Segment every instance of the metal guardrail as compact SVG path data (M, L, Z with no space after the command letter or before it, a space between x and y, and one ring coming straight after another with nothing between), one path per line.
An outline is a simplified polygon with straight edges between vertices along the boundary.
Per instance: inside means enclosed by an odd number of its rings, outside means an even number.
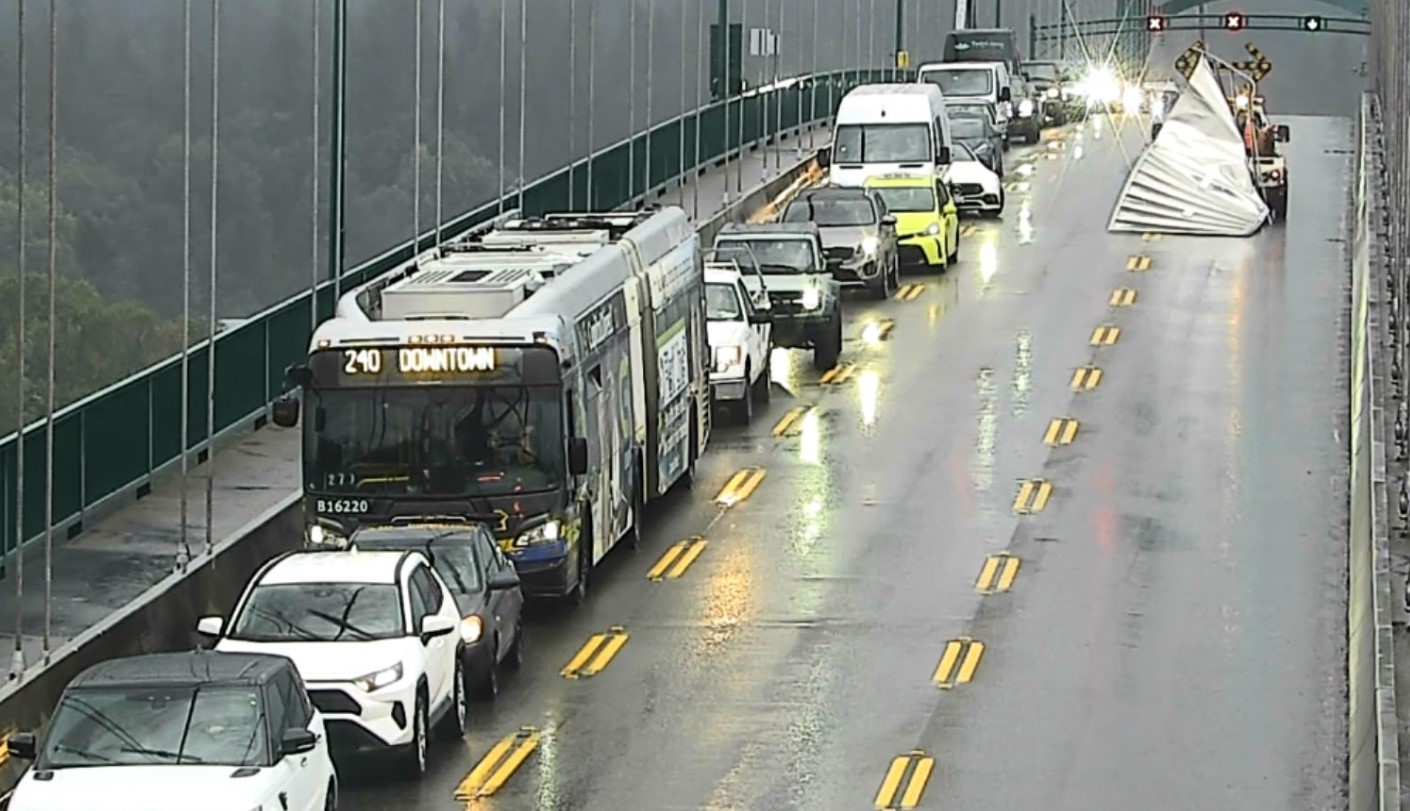
M706 106L655 126L560 169L524 189L524 208L529 214L553 210L611 210L640 199L642 190L662 188L807 124L829 118L843 94L860 83L913 80L913 73L888 69L838 71L804 77ZM179 430L182 391L179 356L168 359L59 411L54 417L54 530L73 536L89 521L149 492L154 478L179 465L182 450L205 459L206 371L209 342L202 341L190 353L189 407L191 432L183 439ZM335 304L332 280L273 306L215 338L216 444L232 434L264 425L268 405L282 390L284 369L304 354L313 324L331 316ZM17 471L16 433L0 439L0 550L7 554L16 547L14 496ZM431 246L436 231L431 227L418 241L400 244L343 274L342 287L346 290L391 270ZM36 483L46 479L42 420L26 427L25 480ZM44 487L26 487L24 540L44 535ZM449 220L442 229L443 238L453 238L497 214L498 199ZM700 162L695 162L698 120ZM589 197L589 165L594 183ZM782 111L779 118L765 109Z

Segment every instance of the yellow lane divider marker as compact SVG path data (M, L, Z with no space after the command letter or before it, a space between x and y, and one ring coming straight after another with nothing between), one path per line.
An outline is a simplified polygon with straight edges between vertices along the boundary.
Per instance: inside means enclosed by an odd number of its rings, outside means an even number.
M1043 440L1045 445L1052 447L1070 445L1074 440L1078 432L1079 424L1075 418L1063 417L1051 420Z
M1091 337L1090 346L1110 346L1116 343L1121 331L1120 328L1113 325L1103 325L1095 329Z
M937 667L932 678L933 683L941 689L951 689L957 685L971 683L985 649L984 644L969 637L963 636L947 642Z
M775 425L772 430L772 435L777 438L795 435L801 430L801 419L813 408L812 404L794 407L788 410Z
M1109 300L1109 305L1113 307L1128 307L1134 305L1136 298L1136 290L1129 288L1119 288L1113 291Z
M805 173L801 175L776 197L754 212L749 218L749 222L755 224L769 222L803 189L813 185L821 176L821 171L813 163Z
M708 541L699 536L694 536L673 544L647 573L647 578L654 581L680 578L706 548Z
M1131 272L1140 272L1147 271L1151 268L1152 260L1150 256L1133 255L1128 258L1126 269Z
M976 591L981 594L991 594L1010 591L1020 567L1020 558L1008 552L1001 552L987 556L975 585Z
M895 300L902 301L912 301L918 298L927 286L923 283L913 283L900 286L895 296Z
M1156 242L1161 240L1165 237L1163 234L1150 232L1142 233L1141 238L1143 242Z
M480 798L492 795L503 786L537 747L542 736L534 726L524 726L517 732L507 735L491 748L456 789L455 796L458 801L470 803Z
M867 322L862 329L861 338L866 344L874 344L888 339L895 326L895 321L891 319L881 319L877 321Z
M978 231L977 227L973 224L966 224L960 229L960 237L971 237Z
M1043 479L1024 480L1020 486L1012 506L1015 513L1022 514L1030 514L1039 512L1045 507L1051 496L1053 488L1051 482Z
M596 675L606 668L627 642L630 636L623 626L613 626L605 633L594 634L560 672L563 677L570 679L589 678Z
M926 754L921 750L912 750L909 754L898 756L893 759L888 769L875 799L875 809L913 809L917 807L923 795L934 768L934 758ZM903 784L906 790L901 791Z
M1078 391L1095 389L1099 384L1103 375L1102 369L1094 366L1085 366L1076 369L1071 381L1071 388Z
M855 372L855 365L849 362L842 362L828 370L821 376L820 381L821 385L839 385L850 379Z
M748 498L758 487L762 482L766 474L764 468L750 467L741 470L734 474L717 496L715 500L716 504L722 507L730 507Z

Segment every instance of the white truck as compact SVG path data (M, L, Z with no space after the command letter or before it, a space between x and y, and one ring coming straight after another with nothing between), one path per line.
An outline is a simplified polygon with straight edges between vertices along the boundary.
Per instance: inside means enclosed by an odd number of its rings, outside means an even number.
M706 262L704 273L708 341L711 354L710 385L712 400L716 405L733 407L737 418L745 425L752 420L755 403L766 403L771 397L771 354L772 308L761 275L754 270L754 284L746 284L741 267L734 261Z

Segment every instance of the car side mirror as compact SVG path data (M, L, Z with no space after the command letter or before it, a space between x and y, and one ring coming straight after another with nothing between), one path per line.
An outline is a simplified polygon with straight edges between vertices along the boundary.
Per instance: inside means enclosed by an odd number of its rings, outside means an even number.
M290 728L283 733L280 740L280 754L287 756L296 755L310 751L317 745L317 738L313 732L304 728Z
M300 414L300 400L297 396L290 394L284 394L275 400L272 406L271 418L275 425L285 428L291 428L297 425Z
M448 634L455 630L457 623L450 619L441 615L429 615L422 620L420 637L423 643Z
M1290 131L1288 125L1277 125L1274 130L1274 138L1275 142L1286 143L1290 141Z
M880 222L882 226L894 228L897 224L897 217L891 214L887 214L881 218Z
M511 567L502 569L488 579L487 586L490 591L506 591L515 589L521 587L521 581L516 571Z
M216 638L222 635L224 628L224 619L219 616L208 616L199 619L196 629L199 634L208 637Z
M752 325L766 325L772 323L772 316L770 312L756 309L750 311L748 317L748 323Z
M826 169L831 165L832 159L832 145L826 145L819 149L816 156L816 160L817 164L820 169Z
M950 147L946 146L942 146L939 150L938 162L942 164L948 164L952 162L952 155Z
M570 476L585 475L588 471L588 447L586 439L582 437L574 437L569 439L568 448L568 463Z
M1001 102L1007 102L1011 101L1012 97L1011 89L1008 87L1000 88L998 97Z
M36 759L37 742L35 733L27 731L13 733L9 738L7 744L8 754L12 757L25 760L32 760Z

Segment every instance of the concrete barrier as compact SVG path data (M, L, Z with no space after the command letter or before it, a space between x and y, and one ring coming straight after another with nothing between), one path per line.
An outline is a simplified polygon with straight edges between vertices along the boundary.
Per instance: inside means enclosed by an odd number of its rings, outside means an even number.
M198 558L186 574L171 574L121 610L58 648L42 670L22 681L13 681L0 688L0 730L10 731L42 729L67 683L81 671L103 660L145 653L189 649L201 642L193 627L201 616L230 613L244 586L258 567L276 555L299 547L303 539L303 515L300 493L296 491L216 545L211 556ZM699 225L703 244L707 247L724 222L746 221L752 212L786 199L817 172L815 155L810 155L776 177L756 186L725 210ZM29 762L8 759L0 760L0 809L4 806Z
M1384 198L1378 187L1380 158L1375 133L1378 123L1370 95L1363 97L1353 207L1351 334L1352 338L1351 402L1348 651L1349 720L1348 733L1348 776L1351 811L1397 811L1400 807L1400 776L1393 651L1389 550L1386 509L1384 423L1378 395L1384 360L1377 351L1383 325L1373 243L1377 235L1372 225Z

